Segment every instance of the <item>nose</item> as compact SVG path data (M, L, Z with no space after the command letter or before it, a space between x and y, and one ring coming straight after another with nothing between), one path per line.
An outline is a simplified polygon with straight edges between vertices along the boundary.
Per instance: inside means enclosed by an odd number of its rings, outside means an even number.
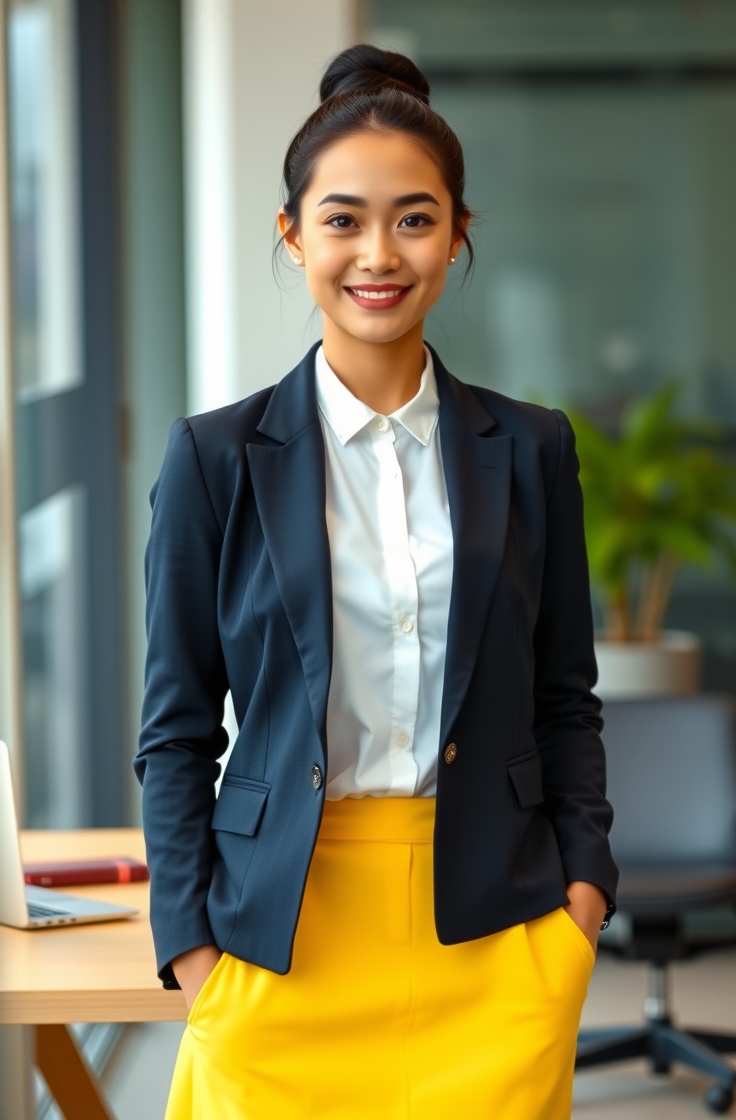
M401 259L391 236L389 232L383 229L377 229L367 234L360 250L356 262L358 268L379 275L398 270L401 265Z

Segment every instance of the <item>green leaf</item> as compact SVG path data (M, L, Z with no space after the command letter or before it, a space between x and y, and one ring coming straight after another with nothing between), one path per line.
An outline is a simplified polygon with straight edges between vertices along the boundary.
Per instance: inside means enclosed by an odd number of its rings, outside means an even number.
M681 417L675 412L681 386L673 380L649 397L631 402L624 412L619 433L615 437L597 427L588 417L574 409L566 410L576 434L591 576L609 604L623 592L632 592L642 565L654 565L667 553L674 562L709 567L720 557L736 575L736 464L725 459L720 445L724 432L715 424Z

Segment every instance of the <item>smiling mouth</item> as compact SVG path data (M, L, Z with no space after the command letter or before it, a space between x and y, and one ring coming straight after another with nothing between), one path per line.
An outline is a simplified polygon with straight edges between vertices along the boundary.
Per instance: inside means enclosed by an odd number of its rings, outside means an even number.
M397 305L411 289L411 286L389 286L367 285L365 286L345 287L344 289L351 298L360 306L372 310L383 310Z

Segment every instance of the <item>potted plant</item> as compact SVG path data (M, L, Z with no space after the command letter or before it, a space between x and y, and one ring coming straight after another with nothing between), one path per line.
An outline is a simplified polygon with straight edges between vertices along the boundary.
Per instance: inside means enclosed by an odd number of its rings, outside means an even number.
M604 699L698 690L702 644L695 634L662 630L676 572L683 563L708 568L722 558L736 574L736 464L727 461L720 446L724 434L714 425L686 419L675 412L679 386L672 382L647 399L634 402L625 409L617 436L604 431L581 413L570 409L570 419L575 429L585 507L585 526L592 582L601 598L605 616L605 629L596 642L599 676L597 691Z

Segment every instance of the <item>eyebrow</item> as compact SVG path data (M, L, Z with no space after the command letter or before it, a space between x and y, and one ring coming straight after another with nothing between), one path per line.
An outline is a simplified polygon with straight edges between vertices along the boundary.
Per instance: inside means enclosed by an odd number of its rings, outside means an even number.
M368 204L367 200L359 196L337 193L330 193L322 199L318 205L333 204L339 204L366 208ZM393 207L399 207L427 202L439 205L438 200L428 192L417 192L402 196L394 200Z

